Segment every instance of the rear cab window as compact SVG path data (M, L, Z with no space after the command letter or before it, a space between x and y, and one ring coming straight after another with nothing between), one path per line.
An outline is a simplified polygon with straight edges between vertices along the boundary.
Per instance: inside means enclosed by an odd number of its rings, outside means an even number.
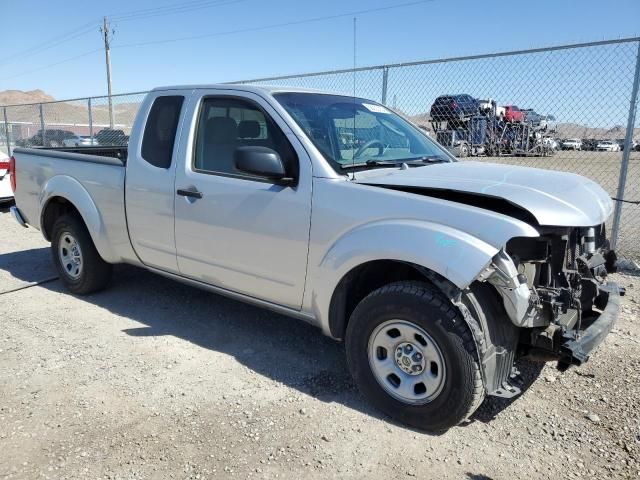
M160 96L155 99L149 113L145 127L142 143L142 158L148 163L156 167L167 169L170 167L172 158L178 124L184 100L184 96L174 95L169 96Z

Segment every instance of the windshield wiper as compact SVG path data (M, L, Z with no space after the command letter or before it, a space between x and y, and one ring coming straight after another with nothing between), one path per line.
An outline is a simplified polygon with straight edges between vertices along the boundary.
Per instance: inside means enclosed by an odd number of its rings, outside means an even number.
M399 166L403 164L412 165L422 165L432 163L447 162L447 160L439 157L425 157L415 157L403 159L385 160L380 160L370 159L365 162L348 164L341 165L341 169L365 168L368 167L383 167L388 166L392 167Z
M431 163L448 162L447 158L438 157L434 157L423 156L419 157L414 157L402 159L395 159L394 162L411 164L416 163Z

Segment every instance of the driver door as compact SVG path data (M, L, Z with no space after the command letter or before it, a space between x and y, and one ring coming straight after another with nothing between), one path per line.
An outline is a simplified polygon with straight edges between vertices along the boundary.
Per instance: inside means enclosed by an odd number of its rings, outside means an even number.
M302 146L281 118L265 100L253 93L210 90L194 100L189 116L194 121L184 156L187 160L176 172L175 225L177 259L180 273L188 277L229 290L297 309L301 308L306 272L311 210L311 161ZM234 151L241 146L262 146L276 151L286 162L288 172L298 180L293 186L279 185L270 180L238 171L234 162Z

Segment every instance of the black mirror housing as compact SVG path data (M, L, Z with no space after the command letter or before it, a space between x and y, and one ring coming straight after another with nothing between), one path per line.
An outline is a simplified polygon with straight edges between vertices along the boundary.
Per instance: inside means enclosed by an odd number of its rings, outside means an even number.
M270 148L258 146L241 146L236 149L234 153L234 160L236 168L243 172L263 177L276 181L282 181L293 180L287 178L287 173L283 162L278 153Z

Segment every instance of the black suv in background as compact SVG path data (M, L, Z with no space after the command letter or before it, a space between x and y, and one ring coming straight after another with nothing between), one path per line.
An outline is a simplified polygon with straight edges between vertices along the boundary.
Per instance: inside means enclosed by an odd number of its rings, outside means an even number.
M541 126L544 120L546 125L546 118L536 112L532 109L525 109L521 111L525 114L525 121L535 127Z
M430 111L431 120L436 121L464 120L479 113L479 101L473 97L467 94L458 94L454 95L447 95L438 97L433 104Z
M582 139L582 150L591 151L595 151L597 148L597 144L600 142L596 139L590 138L586 139Z
M95 136L95 138L100 146L128 146L129 136L125 135L124 130L106 128L99 131Z

